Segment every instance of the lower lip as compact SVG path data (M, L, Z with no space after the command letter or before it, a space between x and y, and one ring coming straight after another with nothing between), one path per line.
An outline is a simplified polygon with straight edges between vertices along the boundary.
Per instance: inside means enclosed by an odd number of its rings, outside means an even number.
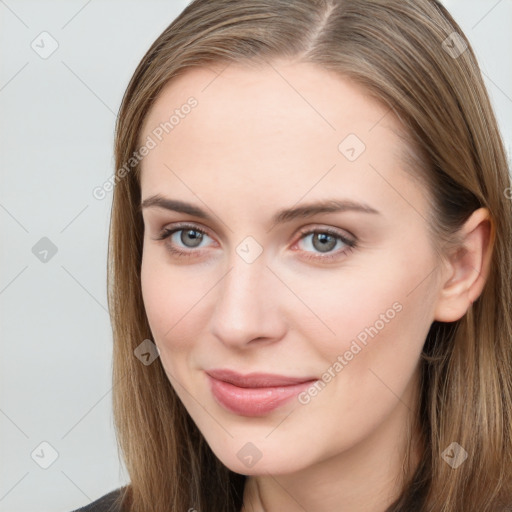
M260 388L242 388L226 382L219 380L207 375L209 380L212 393L219 404L230 411L243 416L259 416L264 415L274 410L284 404L304 390L311 386L314 381L309 381L292 385Z

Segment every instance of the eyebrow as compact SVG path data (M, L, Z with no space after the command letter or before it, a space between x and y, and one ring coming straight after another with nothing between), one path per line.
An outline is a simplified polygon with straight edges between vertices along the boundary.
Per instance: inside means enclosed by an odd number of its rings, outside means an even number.
M344 199L327 199L319 201L305 204L300 206L282 209L275 213L271 220L272 224L281 224L292 221L299 218L307 218L318 214L327 213L353 211L380 215L379 211L366 204ZM141 209L155 207L188 214L214 222L213 217L204 210L197 206L183 201L166 198L158 194L147 198L142 201L139 207Z

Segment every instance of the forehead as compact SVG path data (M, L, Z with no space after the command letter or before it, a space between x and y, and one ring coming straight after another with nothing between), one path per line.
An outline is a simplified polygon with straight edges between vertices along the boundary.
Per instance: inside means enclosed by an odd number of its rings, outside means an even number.
M233 128L233 134L239 133L240 124L233 127L228 121L235 119L255 132L262 131L261 135L268 135L274 129L286 126L288 132L303 132L311 136L313 131L323 136L340 135L347 129L359 130L362 138L388 113L388 109L369 96L365 90L345 77L311 63L301 63L286 61L276 61L268 64L233 63L211 67L188 68L172 79L162 90L145 119L143 132L168 119L173 110L178 109L191 97L197 98L199 109L195 109L195 114L187 124L197 128L194 118L200 117L200 125L210 128L204 123L212 122L223 129ZM391 115L380 126L397 129L399 125ZM301 127L294 126L295 121L309 122ZM181 131L176 129L174 135Z
M368 196L374 188L374 194L381 194L375 187L382 187L382 178L376 178L376 171L398 181L398 169L405 146L398 134L401 126L388 109L372 98L360 86L341 76L312 64L281 61L258 66L235 63L190 69L172 80L162 91L146 117L140 139L142 143L150 136L156 144L142 162L141 186L148 191L145 195L162 193L162 186L182 188L186 181L189 193L232 191L249 201L249 194L272 193L294 204L310 190L312 195L338 188L348 196ZM193 108L183 107L190 103L190 97L196 102Z

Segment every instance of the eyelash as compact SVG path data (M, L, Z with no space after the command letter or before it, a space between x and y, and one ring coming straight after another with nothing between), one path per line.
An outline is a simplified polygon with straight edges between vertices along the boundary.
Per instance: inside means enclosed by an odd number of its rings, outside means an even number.
M339 232L331 228L324 228L320 229L300 230L301 236L300 240L307 235L316 234L327 234L340 240L347 246L342 250L331 253L327 253L323 256L306 256L307 259L325 262L337 259L352 252L357 246L357 242L344 236ZM183 224L170 229L166 228L162 230L156 239L160 241L170 238L173 234L180 231L191 230L209 236L207 232L191 224ZM177 257L182 258L195 257L198 251L191 249L186 251L177 249L168 243L168 250Z

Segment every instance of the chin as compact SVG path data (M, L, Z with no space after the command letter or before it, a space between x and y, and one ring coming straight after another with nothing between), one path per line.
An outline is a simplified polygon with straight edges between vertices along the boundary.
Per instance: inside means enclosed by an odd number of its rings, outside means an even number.
M246 441L241 442L233 440L233 448L225 446L218 450L211 446L216 456L227 468L236 473L253 476L271 474L275 475L280 474L294 473L303 469L312 462L305 459L298 452L296 447L290 446L288 450L280 444L280 447L264 447L262 443Z

